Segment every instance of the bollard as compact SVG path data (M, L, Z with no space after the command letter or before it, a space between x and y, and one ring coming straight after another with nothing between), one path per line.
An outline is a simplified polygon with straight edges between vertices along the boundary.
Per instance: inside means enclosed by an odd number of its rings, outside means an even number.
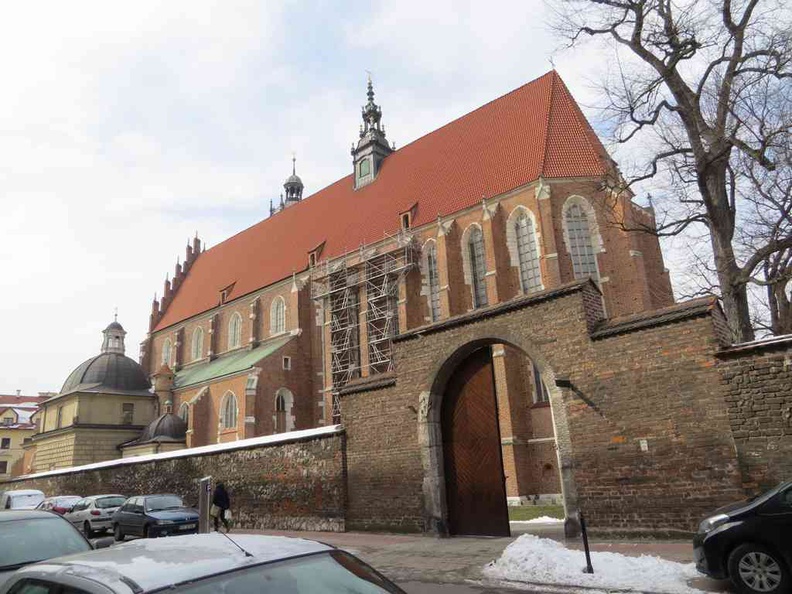
M584 573L593 574L594 572L591 561L589 545L588 541L586 525L584 517L581 511L579 515L581 527L581 530L587 566L584 570Z
M199 533L209 533L211 529L210 524L210 512L212 489L212 476L208 476L200 479L199 486L199 496L198 500L199 516Z

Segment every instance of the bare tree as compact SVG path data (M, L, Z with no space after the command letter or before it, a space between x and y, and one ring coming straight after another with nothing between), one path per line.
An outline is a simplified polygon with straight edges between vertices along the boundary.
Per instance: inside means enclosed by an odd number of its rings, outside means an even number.
M749 282L760 282L759 270L792 247L792 235L769 234L749 245L737 243L736 231L742 226L745 207L741 185L752 182L748 170L770 172L777 170L777 147L790 144L790 87L792 56L789 15L781 0L564 0L557 9L557 28L573 46L586 37L603 38L616 50L615 73L605 85L607 101L606 113L610 116L616 143L640 143L638 167L610 182L615 192L631 191L637 182L663 180L665 191L661 193L657 233L678 234L695 225L706 226L720 293L731 332L736 342L754 339L747 287Z
M792 248L788 247L771 253L763 257L760 262L756 260L756 254L761 254L761 247L792 236L792 147L788 144L776 152L777 168L770 172L747 159L739 171L745 178L745 183L738 183L741 200L750 207L744 223L738 231L737 238L738 250L745 254L746 264L743 268L751 283L763 289L766 296L753 321L757 328L776 335L792 334ZM753 272L748 271L754 262L758 262Z

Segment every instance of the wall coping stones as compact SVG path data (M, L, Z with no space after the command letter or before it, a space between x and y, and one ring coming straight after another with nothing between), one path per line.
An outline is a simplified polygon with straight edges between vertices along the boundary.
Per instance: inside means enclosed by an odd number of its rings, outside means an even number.
M715 354L722 357L732 355L739 355L747 352L756 350L787 349L792 348L792 333L787 335L775 336L750 342L737 344L724 348Z
M29 480L60 475L71 474L91 470L116 467L153 461L187 457L196 457L243 449L257 448L265 446L312 440L344 433L343 425L330 426L271 435L261 436L253 438L186 449L169 452L131 457L111 460L85 465L20 476L0 483L7 484Z
M358 379L348 383L339 390L339 395L345 395L369 391L392 386L396 384L397 377L394 371Z
M591 285L596 289L597 293L602 294L599 288L590 278L581 281L577 281L563 285L557 288L518 297L492 306L484 307L462 314L457 315L436 323L422 326L393 337L393 342L400 342L416 338L426 334L431 334L451 328L464 325L530 306L570 294L583 291L586 286Z
M717 298L713 296L708 296L680 303L661 309L603 321L591 335L592 340L600 339L615 335L641 330L646 328L668 324L693 318L708 315L719 306Z

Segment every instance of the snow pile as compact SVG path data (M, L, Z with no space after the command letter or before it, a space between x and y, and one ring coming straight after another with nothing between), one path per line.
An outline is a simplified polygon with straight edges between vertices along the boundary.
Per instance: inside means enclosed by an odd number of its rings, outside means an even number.
M562 523L565 521L562 519L546 516L541 516L528 520L513 520L509 522L512 524L541 524Z
M686 585L688 580L699 576L693 564L682 564L651 556L629 557L621 554L605 552L595 552L591 554L594 574L582 573L586 565L584 552L565 548L564 544L548 539L543 539L533 535L523 535L507 547L499 559L486 566L483 570L484 576L490 579L523 581L533 583L618 589L671 594L692 594L702 592Z

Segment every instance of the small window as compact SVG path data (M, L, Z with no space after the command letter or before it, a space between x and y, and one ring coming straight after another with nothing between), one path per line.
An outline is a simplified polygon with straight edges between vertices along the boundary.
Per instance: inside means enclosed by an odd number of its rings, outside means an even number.
M57 408L56 428L61 428L63 423L63 407L62 406Z
M358 177L362 178L369 175L371 171L371 166L369 158L362 160L359 164L359 173Z
M411 225L411 217L409 212L408 212L401 214L401 226L403 230L409 229Z
M134 403L122 403L122 419L121 424L126 425L132 425L134 417Z
M312 251L309 255L309 267L311 267L312 268L316 266L317 260L316 253Z
M229 350L239 347L241 345L242 319L239 313L235 312L232 317L229 323L229 327L228 346Z
M192 346L192 360L196 361L202 358L203 354L204 333L202 327L198 327L193 331Z
M286 370L291 370L291 357L287 356L283 356L283 369Z
M2 440L0 440L0 449L10 449L10 438L2 438Z
M7 416L2 419L2 424L8 426L13 425L15 420L13 416Z
M8 462L6 461L0 461L0 474L6 474L7 472L7 468Z
M282 297L278 297L272 302L270 314L271 336L285 332L285 302Z
M545 403L549 402L549 394L545 383L542 381L540 372L536 365L533 365L534 387L534 402L538 404L541 403Z
M171 354L172 348L170 339L166 339L163 344L162 351L162 364L170 367L171 359Z
M185 402L180 406L178 416L184 421L185 425L189 426L189 405Z
M223 405L221 411L221 427L224 429L233 429L237 428L237 422L238 410L236 396L231 392L227 392L223 402Z

